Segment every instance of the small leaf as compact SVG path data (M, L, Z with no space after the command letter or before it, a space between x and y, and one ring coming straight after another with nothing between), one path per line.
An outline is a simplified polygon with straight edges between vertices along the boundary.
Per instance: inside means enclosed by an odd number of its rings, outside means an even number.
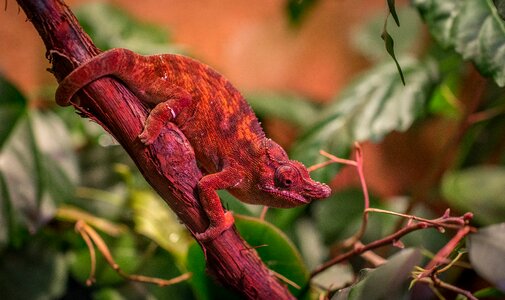
M482 228L476 233L469 235L468 240L468 247L469 257L472 264L477 273L490 282L503 292L505 292L505 223L501 223Z
M405 79L400 65L395 55L394 50L394 41L387 31L388 30L384 30L380 37L384 40L386 50L391 57L392 57L394 61L401 79L401 80L404 86L405 84Z
M331 300L336 300L347 299L354 300L395 299L400 299L405 293L407 289L405 284L413 269L421 260L421 255L418 249L409 248L401 251L393 256L383 265L375 269L368 271L360 276L359 281L351 286L337 292Z
M395 6L395 0L387 0L388 7L389 11L393 17L397 26L400 26L399 18L398 17Z
M324 150L340 157L346 157L355 141L362 141L369 140L376 141L380 140L387 134L393 131L406 131L418 117L422 116L426 103L439 79L438 66L431 60L419 61L412 59L402 59L402 63L407 85L403 86L397 75L397 70L395 64L391 62L377 66L359 78L329 105L316 123L299 139L298 143L294 146L292 156L309 166L326 160L319 154L319 150ZM329 181L339 168L335 164L311 173L320 181Z
M452 206L464 212L468 211L473 212L476 220L482 224L491 224L505 221L505 168L501 167L485 166L479 166L459 171L455 171L445 175L442 181L442 193Z

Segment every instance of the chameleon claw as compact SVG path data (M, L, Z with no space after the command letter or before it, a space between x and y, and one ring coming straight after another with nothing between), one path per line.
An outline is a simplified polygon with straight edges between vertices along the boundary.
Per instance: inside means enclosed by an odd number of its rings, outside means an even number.
M230 211L226 211L223 220L219 223L216 224L212 222L209 226L204 232L200 233L195 233L195 236L197 240L203 242L207 242L213 240L219 236L225 231L231 227L234 223L234 219L232 214Z

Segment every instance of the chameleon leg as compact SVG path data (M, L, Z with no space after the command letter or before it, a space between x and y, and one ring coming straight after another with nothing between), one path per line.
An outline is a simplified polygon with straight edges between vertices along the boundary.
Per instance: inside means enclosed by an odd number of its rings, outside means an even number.
M153 143L159 135L164 126L169 122L173 121L179 114L182 110L190 105L192 101L192 98L190 94L182 90L175 88L167 90L166 100L157 104L150 112L145 122L144 128L139 137L142 143L148 145ZM161 98L160 94L155 96Z
M196 234L196 238L201 241L206 241L214 239L224 231L233 225L234 221L232 214L228 211L225 213L216 190L228 188L237 185L242 179L230 169L225 169L218 173L217 173L204 176L198 183L200 201L204 210L209 218L210 224L205 232Z

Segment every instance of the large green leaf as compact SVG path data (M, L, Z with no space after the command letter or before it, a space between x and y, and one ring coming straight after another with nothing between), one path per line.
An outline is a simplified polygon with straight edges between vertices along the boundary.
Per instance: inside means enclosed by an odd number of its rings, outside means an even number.
M0 126L0 150L4 143L9 136L12 130L16 123L26 111L27 105L26 99L23 96L18 89L9 82L5 80L4 76L0 76L0 120L2 120L2 126Z
M505 168L501 167L485 166L479 166L459 171L455 171L444 176L442 183L442 193L452 206L464 212L468 211L473 212L476 220L482 224L491 224L505 221Z
M103 2L96 2L83 5L75 10L76 15L86 32L90 35L97 46L102 49L119 48L127 48L133 51L144 54L167 53L178 53L182 51L170 43L169 34L161 27L152 24L139 21L125 11L113 5Z
M468 238L468 248L470 260L476 271L483 277L492 283L503 292L505 292L505 222L480 229L477 233L471 234Z
M414 0L413 4L418 8L430 31L433 36L442 46L452 48L464 58L473 62L483 75L491 76L499 86L505 86L505 23L500 17L496 8L491 0Z
M324 150L342 157L347 155L351 147L355 141L373 140L378 141L391 131L406 131L418 117L423 114L425 105L439 79L438 66L430 59L419 61L412 59L400 60L407 84L403 86L397 74L396 65L392 62L377 66L358 79L328 106L319 121L311 128L294 148L292 156L308 165L314 164L325 160L318 154L320 149ZM336 168L327 168L313 172L319 180L324 181L329 180L336 171Z
M358 282L347 288L341 290L331 299L338 300L348 299L356 300L361 299L365 300L384 299L399 299L406 293L406 282L414 268L421 260L421 253L418 249L409 248L401 251L389 259L387 263L375 269L362 271L361 275Z
M23 113L14 124L4 124L0 126L10 128L10 131L2 130L6 133L5 141L0 149L0 215L8 217L0 219L4 226L0 238L0 244L10 241L16 241L20 232L24 228L31 232L35 232L38 228L46 223L53 217L58 203L69 200L73 195L75 181L77 180L77 169L74 154L71 149L69 136L62 123L54 114L33 112Z

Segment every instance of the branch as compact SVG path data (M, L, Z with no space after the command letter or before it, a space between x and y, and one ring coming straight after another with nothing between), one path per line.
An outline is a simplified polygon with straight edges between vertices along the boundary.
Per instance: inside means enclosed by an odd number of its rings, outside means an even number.
M80 114L95 121L112 134L131 157L145 178L173 210L192 233L202 232L208 227L208 220L195 196L195 188L202 175L196 164L193 149L184 136L174 125L168 124L156 142L147 148L136 138L142 130L147 111L140 101L125 87L111 78L103 78L92 83L78 94L80 101L75 107ZM222 284L231 288L249 299L293 299L292 295L272 275L258 257L256 252L242 240L234 227L226 231L220 237L208 242L200 243L206 256L208 271ZM16 0L40 35L46 47L46 56L52 63L51 73L60 81L75 68L100 52L79 25L75 17L62 0Z

